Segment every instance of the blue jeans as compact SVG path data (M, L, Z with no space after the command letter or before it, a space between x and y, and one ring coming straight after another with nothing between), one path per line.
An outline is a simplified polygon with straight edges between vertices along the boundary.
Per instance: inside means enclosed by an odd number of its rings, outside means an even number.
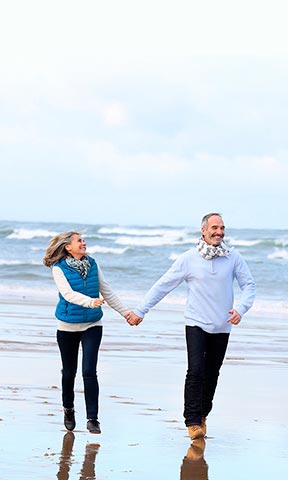
M97 369L98 353L102 337L102 326L94 326L82 332L69 332L57 330L57 340L61 355L62 363L62 400L64 408L74 408L74 387L77 370L79 347L81 342L82 348L82 372L84 387L84 392L87 418L98 419L99 387L97 373Z
M201 425L201 417L206 417L211 410L219 374L225 355L229 338L229 333L210 334L204 331L199 327L195 326L186 326L186 338L188 361L188 368L185 382L184 399L184 417L186 426L193 425Z

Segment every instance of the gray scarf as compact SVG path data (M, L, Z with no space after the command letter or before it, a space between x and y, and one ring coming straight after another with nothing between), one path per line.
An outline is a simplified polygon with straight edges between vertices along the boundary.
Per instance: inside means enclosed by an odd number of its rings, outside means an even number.
M69 266L77 270L84 279L86 278L89 270L91 266L87 256L83 256L81 260L76 260L75 258L71 257L67 257L65 260L68 266Z
M201 256L205 259L208 260L218 256L228 256L230 253L230 251L223 242L218 246L213 246L208 244L204 241L202 237L201 237L198 242L199 243L195 246Z

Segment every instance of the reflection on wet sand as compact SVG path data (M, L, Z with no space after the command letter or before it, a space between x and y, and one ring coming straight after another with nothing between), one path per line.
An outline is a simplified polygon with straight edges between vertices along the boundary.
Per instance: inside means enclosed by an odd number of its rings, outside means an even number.
M205 440L202 438L193 441L186 454L181 465L180 480L208 480L208 466L204 458L205 445Z
M73 462L73 455L72 451L75 438L74 434L71 432L66 432L63 438L63 441L59 464L59 470L57 474L57 480L69 480L69 473L71 466ZM81 471L79 475L79 480L92 480L96 479L95 468L95 461L96 455L100 446L99 444L91 444L87 443L85 451L85 455Z

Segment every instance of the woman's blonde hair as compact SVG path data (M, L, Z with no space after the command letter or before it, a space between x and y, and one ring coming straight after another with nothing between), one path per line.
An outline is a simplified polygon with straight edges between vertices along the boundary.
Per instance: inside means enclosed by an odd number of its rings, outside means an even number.
M72 239L73 235L79 235L78 231L71 231L67 232L64 232L57 235L50 240L49 245L44 256L43 261L44 265L50 267L52 266L63 258L67 257L69 255L65 247L66 245L71 244Z

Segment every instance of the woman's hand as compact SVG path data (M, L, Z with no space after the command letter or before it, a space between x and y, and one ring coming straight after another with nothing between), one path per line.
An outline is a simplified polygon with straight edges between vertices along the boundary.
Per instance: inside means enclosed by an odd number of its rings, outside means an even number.
M92 305L93 305L93 308L97 308L101 307L101 305L105 303L104 300L105 299L99 298L95 298Z

